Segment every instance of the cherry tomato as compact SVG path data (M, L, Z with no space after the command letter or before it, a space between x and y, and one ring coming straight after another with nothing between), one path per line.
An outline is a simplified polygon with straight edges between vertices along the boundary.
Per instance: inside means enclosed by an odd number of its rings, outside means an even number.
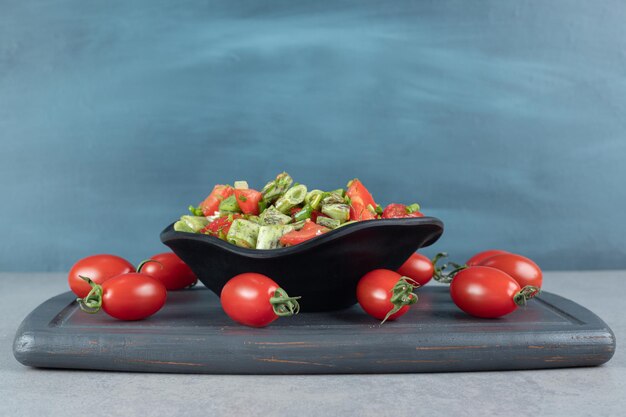
M418 253L415 253L411 255L397 271L400 275L407 276L422 286L429 282L433 276L434 272L434 267L430 259L423 255Z
M542 272L538 265L530 259L520 255L508 253L492 256L479 263L479 265L498 269L510 275L522 287L530 285L530 286L541 287L542 283Z
M290 316L299 312L299 306L296 299L300 297L290 297L271 279L264 275L256 273L244 273L231 278L222 289L220 297L222 308L229 317L240 324L253 327L265 327L281 316Z
M295 230L288 233L284 235L280 238L280 243L285 246L289 246L298 244L313 238L329 231L330 229L307 220L304 225L300 230Z
M251 189L235 189L234 192L238 204L240 208L244 214L259 215L259 203L262 198L261 192Z
M167 291L165 287L162 283L151 277L142 273L128 273L117 276L106 281L102 285L102 308L106 313L115 318L122 320L140 320L152 315L161 309L165 303L167 295Z
M357 179L354 179L348 183L348 187L346 194L350 200L350 220L360 221L363 220L369 220L377 218L376 212L372 212L377 206L372 196L365 186Z
M150 259L157 262L147 262L141 265L139 272L150 276L162 283L168 290L179 290L196 284L197 278L193 271L175 254L170 252L153 255Z
M492 256L509 253L505 251L501 250L487 250L478 253L471 257L466 263L467 266L473 266L478 265L484 260Z
M362 277L357 285L356 297L360 305L365 311L369 315L380 320L394 320L405 314L409 309L409 305L414 304L417 300L417 296L411 292L414 287L402 276L397 272L385 269L378 269L369 272Z
M209 195L199 206L203 212L204 216L210 216L219 210L219 206L222 201L233 194L234 190L231 186L227 185L215 185L212 191Z
M80 275L89 277L97 284L101 284L113 277L118 275L135 271L134 266L126 260L118 256L106 254L99 254L86 257L78 261L70 270L68 276L68 282L71 289L78 297L83 298L91 291L91 286L78 276Z
M482 266L474 266L462 270L455 275L450 285L450 293L453 301L463 311L473 316L484 318L497 318L508 314L517 309L518 305L525 303L526 299L530 298L536 294L538 289L529 288L529 292L525 297L520 286L513 278L503 271L493 268Z

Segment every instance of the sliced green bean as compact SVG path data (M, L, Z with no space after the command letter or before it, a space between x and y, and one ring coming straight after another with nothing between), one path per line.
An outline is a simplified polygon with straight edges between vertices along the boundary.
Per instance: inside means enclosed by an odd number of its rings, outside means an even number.
M280 238L285 234L295 229L290 225L268 225L266 226L261 226L259 230L256 246L256 249L274 249L280 247Z
M259 225L263 225L263 223L260 218L259 216L253 215L246 215L245 218L250 221L254 223Z
M305 185L301 184L291 188L286 192L276 201L275 206L279 211L283 213L287 213L290 209L302 203L305 198L307 193L307 189Z
M208 220L202 216L195 216L183 215L180 219L186 226L194 232L197 232L208 224ZM178 226L181 227L181 225Z
M306 221L304 220L298 222L290 224L289 226L293 227L295 231L296 230L300 230L304 226Z
M266 225L285 224L289 223L293 220L291 217L284 214L277 210L274 206L270 206L264 211L263 211L259 217L262 225Z
M316 189L317 190L312 190L308 192L305 198L305 203L311 206L314 210L318 209L324 194L324 192Z
M227 241L238 246L248 248L256 248L257 239L259 232L260 226L250 221L243 219L235 219L230 228L226 237Z
M341 221L332 218L320 216L318 216L315 222L319 225L327 227L331 229L335 229L341 225Z
M181 232L194 233L196 232L186 224L183 220L178 220L180 221L175 222L173 227L175 231Z
M334 192L330 192L325 195L321 202L322 206L332 204L345 204L345 201L343 196L339 194Z
M342 223L347 221L350 217L350 209L348 205L342 203L340 204L327 204L322 206L322 212L330 217L339 221Z
M278 174L276 178L265 185L261 191L264 201L269 204L274 202L286 192L292 184L293 180L289 174L285 172L281 172L283 173Z

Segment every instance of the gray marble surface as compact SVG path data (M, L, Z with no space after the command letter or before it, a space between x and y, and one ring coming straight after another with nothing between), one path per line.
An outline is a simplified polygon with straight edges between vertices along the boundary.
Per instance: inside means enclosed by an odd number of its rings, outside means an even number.
M269 416L276 415L321 416L429 416L448 415L457 417L502 415L511 416L622 416L626 407L626 359L620 344L626 334L626 318L620 307L621 298L626 292L626 271L604 271L600 272L546 272L545 289L567 297L591 309L608 323L616 334L618 347L614 358L602 367L536 371L430 374L314 376L231 376L144 374L29 369L19 364L12 356L12 338L21 320L35 307L48 298L66 290L65 274L49 273L0 273L0 416L62 416L73 415L108 416Z

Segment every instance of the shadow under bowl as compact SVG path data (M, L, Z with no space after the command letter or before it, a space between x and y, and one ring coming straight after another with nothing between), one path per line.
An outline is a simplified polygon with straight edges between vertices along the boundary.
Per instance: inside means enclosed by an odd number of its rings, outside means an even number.
M368 220L347 225L295 246L268 250L247 249L236 246L213 236L175 231L172 223L161 232L160 240L174 251L194 272L203 284L218 295L228 280L236 275L246 272L255 272L269 276L291 296L301 296L300 303L302 311L325 311L343 309L356 303L356 287L359 280L364 274L372 270L382 268L395 270L416 250L432 244L442 235L444 228L442 221L433 217Z

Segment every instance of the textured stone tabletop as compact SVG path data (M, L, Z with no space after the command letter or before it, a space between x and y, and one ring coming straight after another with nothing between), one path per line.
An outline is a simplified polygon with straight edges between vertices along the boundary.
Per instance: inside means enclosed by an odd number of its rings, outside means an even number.
M545 289L571 299L590 309L608 323L616 334L617 350L613 359L601 367L531 371L433 374L294 376L245 376L146 374L31 369L21 365L12 356L12 345L14 334L22 319L41 302L66 290L65 274L51 273L0 273L0 416L7 416L149 416L270 416L274 415L323 416L475 416L505 415L510 416L621 416L626 408L626 360L620 345L626 333L626 315L621 309L621 298L626 292L626 271L596 272L549 272L545 274Z

